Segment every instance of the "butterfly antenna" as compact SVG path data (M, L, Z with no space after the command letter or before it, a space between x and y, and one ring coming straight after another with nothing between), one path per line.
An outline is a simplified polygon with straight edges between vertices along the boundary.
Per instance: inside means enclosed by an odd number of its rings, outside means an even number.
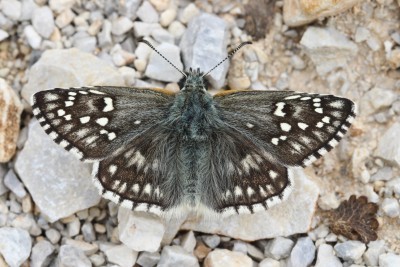
M186 77L188 76L185 73L179 69L170 61L159 52L151 43L146 40L142 39L140 40L139 41L139 42L143 42L144 43L150 47L152 49L158 54L172 66L177 70L183 75Z
M229 52L227 57L220 62L210 70L201 77L205 77L207 75L219 66L224 62L229 59L240 49L244 46L250 44L252 44L252 42L248 41L247 42L243 42L238 46L234 49Z

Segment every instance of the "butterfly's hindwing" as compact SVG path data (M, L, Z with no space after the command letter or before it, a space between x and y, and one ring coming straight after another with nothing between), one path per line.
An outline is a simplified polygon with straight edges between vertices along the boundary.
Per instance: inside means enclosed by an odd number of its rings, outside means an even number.
M56 142L67 150L72 152L82 160L100 160L106 157L127 143L135 136L154 125L154 122L166 115L173 96L156 90L136 88L114 87L93 87L89 88L55 89L37 92L33 97L33 112L46 132Z
M225 214L242 213L252 213L260 210L264 210L282 201L288 196L291 190L293 183L290 171L278 162L266 151L259 147L248 138L235 130L229 131L220 130L218 134L214 135L209 143L218 145L209 145L204 160L201 170L198 174L198 177L205 181L200 185L199 193L202 194L202 203L213 209ZM197 162L202 162L203 159L199 158ZM205 177L203 173L211 174Z
M339 141L347 130L355 116L355 107L353 102L347 99L329 95L310 94L287 91L240 91L228 94L215 95L214 100L216 101L227 127L231 127L248 136L261 146L284 165L295 166L307 166L337 145Z

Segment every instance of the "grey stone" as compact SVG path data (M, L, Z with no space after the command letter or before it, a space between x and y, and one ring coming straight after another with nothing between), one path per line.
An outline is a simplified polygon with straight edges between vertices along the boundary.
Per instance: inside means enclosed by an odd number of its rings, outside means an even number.
M398 138L398 135L400 131L400 123L396 122L379 138L379 142L378 147L375 152L376 156L381 158L398 167L400 166L400 138Z
M390 90L377 87L374 87L374 88L365 93L361 100L361 112L367 115L374 113L384 108L386 108L392 105L392 104L396 99L396 94L392 91Z
M181 247L179 246L165 246L162 251L159 263L158 263L157 267L173 267L177 266L194 267L198 267L200 266L196 257L189 253Z
M15 217L12 221L11 226L22 229L26 230L33 236L38 236L41 234L41 230L34 218L32 213L24 213Z
M60 248L57 259L56 264L56 266L61 267L91 267L92 265L90 261L84 253L83 251L71 245L62 245Z
M146 69L145 74L148 77L156 80L168 82L178 82L182 78L182 74L173 67L159 55L153 51L150 55L149 62ZM164 43L156 47L156 49L176 66L179 70L183 70L183 66L180 57L180 48L172 44Z
M151 35L154 39L156 41L159 43L163 43L165 42L173 44L175 43L175 39L173 35L166 30L164 29L156 29L151 32Z
M48 39L53 32L55 25L53 14L51 10L48 6L44 6L35 9L32 16L32 24L38 34L40 34L43 38Z
M261 211L254 214L249 214L233 215L229 217L216 219L208 218L198 218L198 216L193 216L189 214L185 222L180 229L199 231L205 233L222 235L246 241L251 241L282 236L289 236L298 233L305 233L309 231L319 192L318 186L314 182L310 181L300 168L291 169L293 172L294 185L293 190L286 200L279 204L271 207L266 211Z
M219 244L221 240L219 236L217 235L206 235L202 236L202 239L207 246L213 249L217 247Z
M85 241L90 242L92 242L96 240L96 235L94 229L93 224L89 222L86 222L82 225L81 230Z
M345 67L350 59L357 54L358 49L356 44L349 40L345 35L333 28L328 28L308 27L302 37L300 42L315 65L319 75L323 76L329 72L339 67Z
M105 259L103 255L95 254L94 254L89 257L89 258L91 262L92 262L94 266L103 266L105 262Z
M400 196L400 177L398 178L392 179L392 180L387 182L386 185L386 187L390 193L389 192L390 196L392 193L396 194L397 198L399 198ZM0 191L0 196L1 194L1 190ZM1 188L1 184L0 187Z
M74 12L70 9L67 9L58 15L55 20L55 24L61 29L69 25L73 21L76 16ZM74 30L75 32L75 29Z
M279 260L285 258L289 256L294 244L294 242L290 239L283 237L277 237L272 240L265 246L264 255L268 257L270 257L276 260Z
M111 34L112 24L110 21L106 20L103 21L102 29L98 35L98 38L99 46L102 47L110 46L112 43L112 38Z
M21 16L22 8L21 2L16 0L2 0L0 3L0 8L3 14L7 16L9 18L15 21L19 20Z
M138 252L137 252L122 244L122 245L113 246L105 251L106 256L109 262L117 264L122 267L130 267L134 266L138 255Z
M132 249L136 251L143 251L154 252L158 250L160 246L165 230L163 225L159 217L150 213L142 212L133 212L120 206L118 214L118 221L119 239L127 246Z
M122 35L126 33L133 28L133 22L128 18L123 16L118 18L117 19L112 21L112 26L111 30L112 34L117 35Z
M42 214L51 222L70 215L78 211L95 205L99 202L100 196L91 181L90 165L81 163L72 155L67 152L52 141L45 133L37 121L33 120L29 126L29 138L17 159L15 167L21 179L31 194L34 201L39 208Z
M31 20L33 13L33 12L38 6L34 0L22 0L21 3L21 13L20 20L23 21L27 20Z
M367 28L360 26L358 27L357 27L355 35L355 42L359 43L367 40L370 36L370 32Z
M1 29L0 30L0 42L8 38L9 36L9 34L5 31Z
M30 70L28 82L23 88L21 94L26 101L30 102L31 96L38 91L57 87L62 88L85 86L105 85L124 86L125 84L124 80L116 69L110 64L88 53L83 52L75 48L62 50L49 50L44 52L39 60Z
M21 198L25 197L27 193L22 183L20 182L15 173L11 168L7 173L4 179L4 185L9 189L19 198Z
M9 227L0 227L0 245L0 253L4 259L10 267L18 267L22 265L28 258L31 252L31 248L32 242L28 232L22 229Z
M279 261L269 258L265 258L267 259L263 259L259 264L258 267L279 267L281 266Z
M377 181L388 181L392 179L393 177L393 169L390 167L384 167L380 169L375 173L371 176L370 181L374 182Z
M318 249L317 261L316 262L315 267L341 267L343 266L339 259L334 255L334 251L331 245L325 244L321 244Z
M33 247L30 261L31 267L37 267L48 266L52 258L51 257L52 253L53 253L55 248L54 247L49 241L45 240L39 240Z
M366 245L363 243L359 241L344 241L346 242L335 244L334 249L336 252L338 257L342 258L343 260L350 261L355 261L361 258L366 249Z
M234 240L233 243L232 251L235 251L240 252L244 254L247 254L247 243L243 241L239 240Z
M207 72L227 56L227 50L228 30L226 22L215 15L213 15L204 13L191 20L186 31L183 35L180 44L183 56L184 64L188 69L190 67L194 69L200 68L201 71ZM210 73L209 75L212 86L216 88L221 88L225 83L225 79L229 65L228 60Z
M290 255L289 259L287 263L287 267L305 267L310 266L310 264L314 261L316 248L313 242L310 237L303 237L298 239L290 254Z
M181 247L182 247L188 252L193 252L194 249L196 245L196 239L194 235L193 231L188 231L181 239L181 244L180 242Z
M140 20L144 22L151 23L158 23L159 19L159 15L155 9L149 2L145 0L142 4L137 11L137 15Z
M91 36L86 32L80 31L75 34L72 36L73 46L85 52L89 52L89 53L94 51L96 47L96 43L97 43L96 37L92 36Z
M252 258L258 260L256 261L260 261L264 259L264 253L259 249L255 246L251 244L247 243L246 244L247 250L247 254Z
M142 0L127 0L123 1L120 1L118 2L119 6L118 5L119 11L119 13L129 18L133 21L137 18L137 11L139 7L142 2Z
M69 237L73 237L79 234L80 232L80 225L81 227L80 221L76 216L74 219L67 223L67 233Z
M400 266L400 255L398 255L388 252L390 253L381 254L379 257L379 266L382 267L396 267Z
M368 247L367 251L363 254L363 259L365 263L369 266L378 266L379 260L379 255L383 254L385 251L385 244L384 240L378 240L376 241L372 241L368 243Z
M57 244L61 237L61 234L56 230L51 228L47 230L46 230L45 234L48 239L49 239L52 244Z
M392 218L398 217L400 214L400 206L399 201L395 198L385 198L382 203L382 209L386 215Z
M156 252L151 252L153 253L147 252L141 252L136 262L138 264L143 267L151 267L156 266L159 261L161 256L160 253Z
M8 171L5 165L1 164L0 165L0 196L9 191L7 187L4 184L4 178L6 174Z

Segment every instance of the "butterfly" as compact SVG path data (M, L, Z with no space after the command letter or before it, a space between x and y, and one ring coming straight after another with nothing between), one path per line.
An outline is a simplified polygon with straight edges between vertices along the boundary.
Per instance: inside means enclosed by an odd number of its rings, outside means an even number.
M228 215L239 213L251 213L268 208L284 200L289 194L293 186L291 167L303 167L309 165L337 145L350 126L355 116L355 105L351 100L331 95L313 94L290 91L274 91L228 90L213 96L207 92L207 74L240 49L246 42L237 47L222 61L207 73L203 73L198 69L191 69L183 74L180 91L175 93L163 89L103 86L62 89L58 88L39 92L33 95L33 112L46 133L58 144L85 162L95 162L93 172L94 182L103 197L130 209L163 214L183 208L194 210L205 209L216 214ZM144 40L153 50L159 53L150 43ZM173 67L177 68L164 57Z

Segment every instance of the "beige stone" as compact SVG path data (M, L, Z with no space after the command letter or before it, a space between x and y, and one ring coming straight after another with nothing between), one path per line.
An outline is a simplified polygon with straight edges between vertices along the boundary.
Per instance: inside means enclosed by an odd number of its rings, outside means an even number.
M23 106L17 95L13 90L6 82L5 80L0 78L0 162L7 162L12 158L15 153L16 149L16 145L19 133L20 127L20 116L23 109Z
M251 258L244 254L240 252L232 251L225 249L216 249L208 254L207 258L206 258L204 263L204 267L217 267L221 266L240 267L251 267L253 266Z
M349 9L361 1L359 0L284 0L283 15L285 23L289 26L299 26L307 24L319 18L336 15Z

